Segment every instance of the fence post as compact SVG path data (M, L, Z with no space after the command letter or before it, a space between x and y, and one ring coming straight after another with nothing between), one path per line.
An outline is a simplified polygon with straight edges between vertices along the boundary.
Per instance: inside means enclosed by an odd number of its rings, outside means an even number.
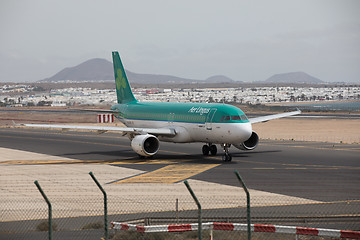
M48 205L48 223L49 227L48 234L49 240L52 240L52 207L51 203L42 189L37 180L33 182L37 187L42 196Z
M248 190L245 184L237 170L234 170L235 174L240 182L240 183L246 194L247 200L247 224L248 240L251 240L251 222L250 205L250 195Z
M107 195L105 191L97 180L92 172L89 172L89 174L92 178L103 194L104 196L104 228L105 240L108 240L108 233L107 216Z
M178 207L178 198L176 198L176 224L179 224L179 213L178 210L179 212Z
M189 191L191 195L196 203L198 208L198 239L201 240L202 240L202 214L201 205L193 191L190 186L187 180L185 180L184 183Z

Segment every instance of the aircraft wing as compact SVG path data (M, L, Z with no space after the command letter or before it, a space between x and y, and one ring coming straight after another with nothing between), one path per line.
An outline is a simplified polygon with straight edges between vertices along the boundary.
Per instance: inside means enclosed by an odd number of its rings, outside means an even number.
M172 136L176 135L176 133L174 129L168 128L141 128L119 127L115 127L97 126L93 126L69 125L37 124L15 124L14 122L14 126L22 126L38 128L50 128L68 130L66 129L83 130L93 130L101 132L112 131L117 131L126 133L143 134L147 134L145 133L156 135L167 135Z
M296 111L283 113L270 115L259 117L249 119L250 123L255 123L264 122L275 119L287 117L295 115L301 114L301 111L299 110Z

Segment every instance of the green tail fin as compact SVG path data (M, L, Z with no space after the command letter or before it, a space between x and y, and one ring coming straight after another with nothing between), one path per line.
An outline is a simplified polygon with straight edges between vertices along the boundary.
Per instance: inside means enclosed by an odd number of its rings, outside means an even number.
M129 83L123 66L118 52L112 52L114 70L115 80L116 86L117 100L119 104L130 103L128 102L136 101L136 100L133 94Z

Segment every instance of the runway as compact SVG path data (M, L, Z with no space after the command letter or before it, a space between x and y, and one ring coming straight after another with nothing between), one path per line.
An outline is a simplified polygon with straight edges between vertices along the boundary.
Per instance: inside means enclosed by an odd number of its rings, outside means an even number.
M69 163L88 164L106 164L144 171L146 174L153 173L161 174L167 168L166 176L170 178L169 172L178 176L170 182L179 182L189 178L197 180L234 186L239 186L238 180L234 176L234 170L238 170L249 188L268 192L321 201L339 201L360 199L360 192L358 187L360 182L360 145L352 145L308 142L278 141L263 140L255 151L248 152L240 151L235 148L231 148L234 160L230 163L222 163L220 155L213 157L205 157L201 155L201 144L182 144L162 143L158 154L153 159L139 159L136 154L132 151L128 138L112 133L98 134L86 132L68 132L41 130L2 128L0 132L0 147L39 153L72 159L72 162L59 160L47 161L5 161L0 164L65 164ZM155 179L155 174L149 177L135 180L134 182L156 182L167 181ZM116 179L116 181L125 181L122 179ZM173 169L169 171L169 164Z
M39 180L52 200L54 207L54 217L63 230L74 230L73 235L86 224L100 219L102 206L101 195L87 173L92 170L108 192L110 202L109 221L128 221L132 219L150 218L154 221L161 221L164 217L174 219L174 202L179 201L180 216L190 223L196 221L196 205L182 182L187 178L202 203L204 218L208 221L228 221L245 222L246 213L245 209L246 197L233 171L238 170L251 193L252 217L254 223L292 225L307 227L315 227L356 230L360 230L360 194L359 190L360 176L360 145L261 140L258 148L254 151L246 152L231 148L233 159L231 163L222 162L220 148L218 156L202 157L201 150L202 144L185 144L161 143L160 150L156 156L150 159L140 159L131 149L129 139L115 133L98 134L89 132L69 132L16 128L0 128L0 166L3 172L0 176L2 216L4 220L0 227L9 232L24 232L34 228L44 217L45 206L43 200L33 184L34 180ZM22 216L26 216L27 221L23 221Z

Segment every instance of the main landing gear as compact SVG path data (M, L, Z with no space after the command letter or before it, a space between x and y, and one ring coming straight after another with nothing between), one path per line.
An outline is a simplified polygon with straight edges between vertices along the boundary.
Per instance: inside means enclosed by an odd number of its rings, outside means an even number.
M217 149L216 145L214 145L210 143L207 145L203 145L202 150L202 152L204 156L208 156L210 152L211 154L212 155L216 155L217 153Z
M224 153L223 157L222 155L222 160L225 162L231 162L232 158L231 154L229 153L229 149L231 145L232 144L222 144L223 149Z

